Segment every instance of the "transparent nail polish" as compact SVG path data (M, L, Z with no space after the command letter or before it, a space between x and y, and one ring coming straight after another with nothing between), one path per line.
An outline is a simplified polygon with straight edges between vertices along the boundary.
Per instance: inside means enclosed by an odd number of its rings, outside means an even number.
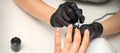
M21 48L21 42L20 38L16 37L15 37L11 39L11 49L16 52L18 52Z

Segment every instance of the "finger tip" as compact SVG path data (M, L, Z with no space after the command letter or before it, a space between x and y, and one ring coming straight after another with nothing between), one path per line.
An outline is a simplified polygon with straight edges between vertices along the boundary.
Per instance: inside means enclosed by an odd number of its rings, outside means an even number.
M86 35L90 36L90 34L89 29L86 29L85 32Z
M80 34L80 30L77 28L76 27L75 32L76 32Z
M60 28L56 28L56 31L60 31Z
M68 27L72 28L74 26L71 24L69 24Z
M89 30L87 29L84 31L87 33L89 33Z

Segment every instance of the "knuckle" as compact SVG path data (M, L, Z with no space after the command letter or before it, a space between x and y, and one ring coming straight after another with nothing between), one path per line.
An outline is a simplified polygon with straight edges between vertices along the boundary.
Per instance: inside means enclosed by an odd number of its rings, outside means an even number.
M77 37L75 40L76 43L79 43L80 42L80 38Z
M66 41L66 43L69 43L67 44L71 43L71 38L67 38Z
M59 46L60 44L60 42L56 41L56 44L54 45Z
M83 45L86 45L84 46L88 45L89 42L88 41L84 41Z
M70 31L69 29L67 33L68 37L69 39L72 33L71 29Z
M68 11L68 12L72 12L73 10L69 8Z

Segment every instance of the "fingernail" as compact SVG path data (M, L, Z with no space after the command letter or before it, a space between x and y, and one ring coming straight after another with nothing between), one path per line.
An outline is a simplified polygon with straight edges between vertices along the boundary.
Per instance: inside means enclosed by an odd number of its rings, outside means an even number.
M68 28L72 28L73 27L71 23L69 26L68 24Z
M89 33L89 30L87 29L86 28L85 33Z
M60 28L56 28L56 31L60 31Z
M75 31L79 29L75 28Z
M80 31L77 27L75 30L76 31Z

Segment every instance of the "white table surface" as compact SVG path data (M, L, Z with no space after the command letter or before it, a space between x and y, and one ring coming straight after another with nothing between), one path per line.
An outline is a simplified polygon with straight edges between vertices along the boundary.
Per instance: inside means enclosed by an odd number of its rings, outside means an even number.
M23 11L17 6L15 4L13 1L14 0L0 0L0 53L16 53L14 52L10 49L10 42L11 38L15 37L15 36L19 37L22 41L22 47L20 51L17 53L53 53L54 47L54 32L55 28L54 28L49 25L43 23L38 20L35 19L27 14ZM84 12L84 14L86 18L85 23L90 23L95 19L99 18L105 14L107 13L114 12L118 11L120 2L120 0L115 0L107 4L103 5L90 5L78 3L79 8L82 8ZM56 8L60 5L59 4L63 3L65 1L59 0L43 0L47 3L52 6ZM63 28L61 29L62 31L62 44L63 46L65 30L67 28ZM102 20L101 21L108 19L108 17Z

